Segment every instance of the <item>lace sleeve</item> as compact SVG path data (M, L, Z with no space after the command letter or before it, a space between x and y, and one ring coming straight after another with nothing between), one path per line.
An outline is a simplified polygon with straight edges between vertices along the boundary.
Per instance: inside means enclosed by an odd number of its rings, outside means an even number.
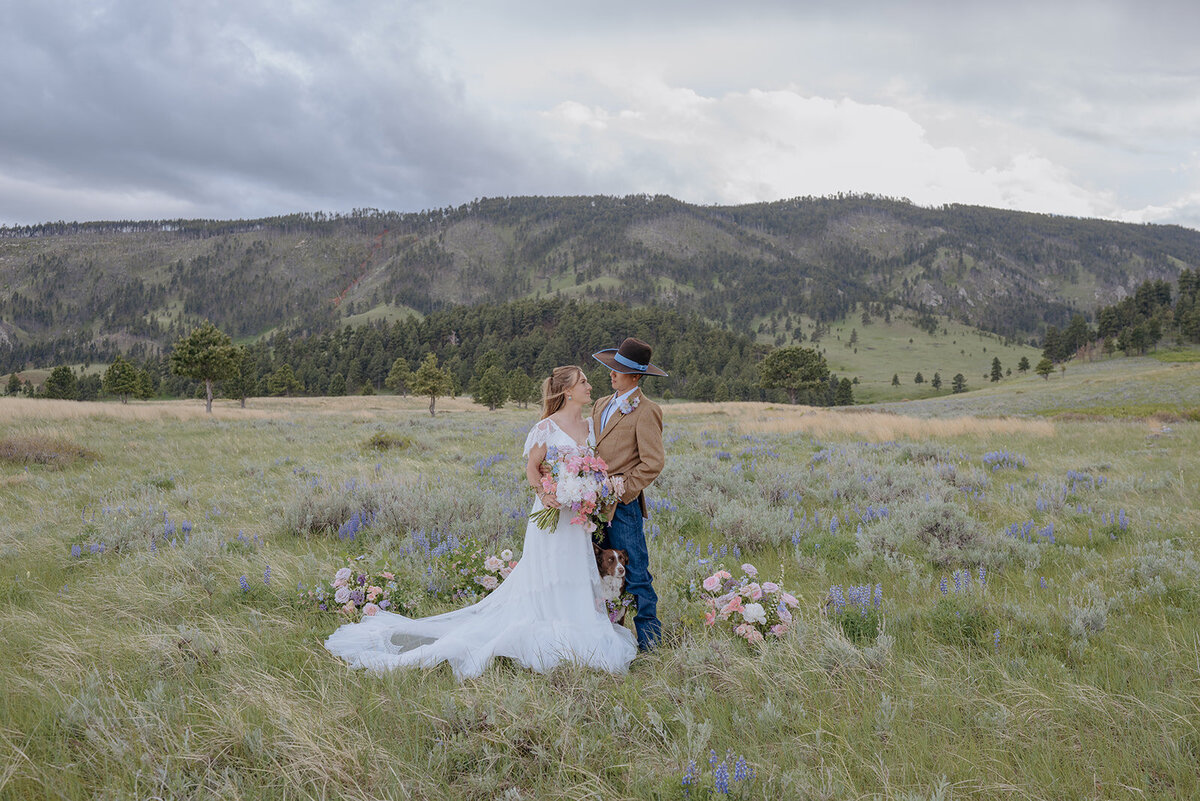
M549 439L552 432L552 422L547 418L539 421L530 431L526 439L523 451L523 457L528 458L530 452L535 446L542 445L548 445Z

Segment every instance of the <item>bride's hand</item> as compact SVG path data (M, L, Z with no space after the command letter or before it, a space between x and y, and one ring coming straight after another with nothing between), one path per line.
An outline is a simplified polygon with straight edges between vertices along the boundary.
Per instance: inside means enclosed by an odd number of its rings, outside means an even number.
M561 508L561 505L554 494L543 492L539 494L539 498L543 506L547 508Z

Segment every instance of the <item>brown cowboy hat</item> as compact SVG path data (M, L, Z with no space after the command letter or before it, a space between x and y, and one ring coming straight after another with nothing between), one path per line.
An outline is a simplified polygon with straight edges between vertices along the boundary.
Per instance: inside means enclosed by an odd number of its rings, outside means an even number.
M613 371L628 374L666 377L668 374L650 362L652 350L648 344L635 338L626 338L618 348L602 350L592 354L595 359Z

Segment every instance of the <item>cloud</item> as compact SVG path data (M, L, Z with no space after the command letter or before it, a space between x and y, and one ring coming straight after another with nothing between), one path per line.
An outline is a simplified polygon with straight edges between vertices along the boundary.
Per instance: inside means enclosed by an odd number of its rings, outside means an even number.
M565 101L543 115L564 158L588 162L592 180L604 189L673 194L696 202L731 204L851 191L907 198L924 205L958 202L1075 215L1110 216L1115 208L1110 194L1088 190L1073 182L1067 170L1034 152L1014 152L1003 165L977 167L963 148L931 144L924 129L903 109L849 100L806 96L794 90L732 92L716 98L649 80L630 85L625 105L616 110Z
M163 213L258 214L313 208L436 204L451 196L470 199L478 184L495 185L523 172L528 162L487 114L462 102L462 90L426 50L419 4L338 3L295 4L278 0L245 4L211 4L142 2L9 4L0 31L0 68L25 77L0 83L0 175L8 186L36 184L44 190L28 194L0 193L0 219L41 219L62 217L64 208L87 213L114 197L113 211L141 209L149 217L161 197Z
M1200 63L1189 43L1200 6L1179 3L1169 16L1112 0L1070 7L1019 0L1003 7L962 7L930 0L898 5L875 1L828 7L769 0L740 5L701 0L580 6L539 0L445 3L424 0L261 0L241 4L178 0L40 0L36 3L0 3L0 165L0 223L107 217L230 217L366 207L412 210L458 204L483 195L664 192L692 201L729 203L856 191L906 197L920 203L963 202L1081 215L1196 222L1194 132L1200 124Z

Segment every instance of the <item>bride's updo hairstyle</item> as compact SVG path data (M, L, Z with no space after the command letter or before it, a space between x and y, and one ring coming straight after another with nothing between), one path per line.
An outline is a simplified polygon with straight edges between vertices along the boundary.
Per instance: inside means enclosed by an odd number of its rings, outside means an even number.
M555 367L550 376L543 381L541 395L542 415L543 419L550 416L562 408L565 402L567 391L579 381L583 375L581 368L573 365Z

